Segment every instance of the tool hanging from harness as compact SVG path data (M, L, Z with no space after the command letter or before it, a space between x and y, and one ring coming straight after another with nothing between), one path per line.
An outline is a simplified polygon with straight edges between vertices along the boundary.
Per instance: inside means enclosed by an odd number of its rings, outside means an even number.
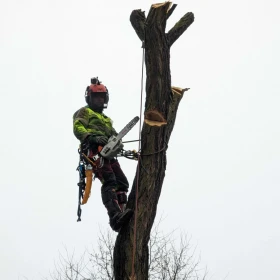
M123 148L122 139L132 128L138 121L140 117L136 116L121 130L117 136L111 136L108 141L108 142L104 147L100 146L98 147L98 151L96 154L92 154L92 152L88 144L89 143L82 143L78 150L80 156L78 168L76 169L79 173L79 181L77 184L79 188L78 199L78 208L77 213L78 217L77 221L81 221L81 216L82 212L81 205L86 204L90 195L91 191L92 182L94 173L98 168L102 168L103 164L104 158L108 159L112 159L116 157L124 157L130 159L138 159L138 154L135 150L131 151L132 150L125 151Z

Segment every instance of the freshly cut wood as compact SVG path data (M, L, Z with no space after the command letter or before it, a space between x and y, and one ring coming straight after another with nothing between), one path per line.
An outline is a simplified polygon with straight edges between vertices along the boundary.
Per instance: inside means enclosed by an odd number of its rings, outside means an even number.
M173 87L171 87L173 94L178 94L182 95L184 92L189 90L191 88L183 88L185 89L178 87L171 86Z
M152 5L151 7L154 8L158 8L167 4L169 4L169 6L168 10L169 10L172 4L172 2L168 1L167 1L163 3L157 3Z

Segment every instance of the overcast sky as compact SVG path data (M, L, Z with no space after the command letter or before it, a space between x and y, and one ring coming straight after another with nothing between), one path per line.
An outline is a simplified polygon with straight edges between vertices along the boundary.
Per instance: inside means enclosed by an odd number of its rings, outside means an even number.
M171 65L172 85L191 88L180 103L176 122L167 151L167 169L157 215L165 215L161 227L166 232L176 228L187 233L201 258L201 268L208 266L210 279L245 280L279 279L280 253L279 197L280 171L279 85L280 60L279 3L275 0L238 0L234 1L178 0L176 9L168 21L167 31L187 12L193 12L196 20L171 48ZM82 222L76 223L77 189L78 140L72 134L72 114L85 104L83 95L91 77L98 76L110 90L109 108L104 112L113 119L115 128L119 130L134 116L139 115L142 45L130 23L129 18L132 9L142 9L148 14L152 2L147 0L121 1L10 0L1 2L0 13L0 75L0 102L2 119L0 152L1 160L1 188L0 279L10 280L21 279L37 280L49 274L64 247L78 255L89 247L95 246L100 227L108 229L108 218L100 196L100 183L95 180L89 203L83 207ZM121 164L131 184L135 174L136 162L120 159ZM135 127L124 140L137 139L139 130ZM128 144L126 149L137 148L137 144Z

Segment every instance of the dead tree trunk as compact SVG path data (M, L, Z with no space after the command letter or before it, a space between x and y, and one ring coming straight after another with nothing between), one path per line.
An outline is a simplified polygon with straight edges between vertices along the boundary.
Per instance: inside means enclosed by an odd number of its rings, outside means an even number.
M171 86L170 63L170 47L194 21L194 17L193 13L187 13L181 18L169 32L165 32L166 24L167 20L174 10L176 6L169 2L158 4L153 4L146 19L144 12L137 10L132 11L130 19L133 26L145 49L146 79L146 98L143 127L141 133L141 154L139 163L138 200L138 204L137 211L127 227L122 228L117 237L114 252L114 272L116 280L144 280L148 279L148 262L149 258L148 243L156 214L158 201L160 196L166 168L166 152L168 144L175 122L178 106L186 89ZM137 190L137 174L136 174L128 201L127 207L135 210L135 202ZM134 245L134 219L137 219L136 238L136 242ZM135 249L135 256L133 256L133 246Z

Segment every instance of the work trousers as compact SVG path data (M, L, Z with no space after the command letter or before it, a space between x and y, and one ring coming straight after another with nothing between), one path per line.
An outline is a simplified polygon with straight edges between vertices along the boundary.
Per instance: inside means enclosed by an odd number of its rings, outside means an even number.
M104 163L102 167L103 168L98 168L95 172L97 178L102 182L101 193L102 199L104 204L106 204L107 200L111 198L112 192L113 191L114 193L120 191L127 192L129 187L129 184L127 179L121 168L119 163L118 160L114 159L110 160L106 159L104 159Z

